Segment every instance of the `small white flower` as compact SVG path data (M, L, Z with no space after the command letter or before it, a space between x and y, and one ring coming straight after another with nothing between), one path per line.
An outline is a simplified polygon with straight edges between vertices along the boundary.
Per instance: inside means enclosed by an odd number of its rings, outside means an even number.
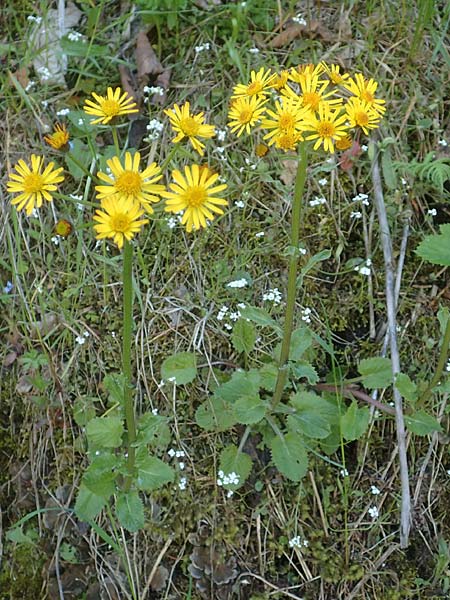
M233 321L237 321L240 317L241 316L239 311L235 311L237 312L231 312L229 316L229 318Z
M236 207L240 208L244 208L245 207L245 203L241 200L239 200L234 203Z
M182 491L186 489L187 483L187 478L185 477L181 477L179 482L178 485L179 489Z
M158 414L158 410L157 408L153 408L152 411L151 411L154 416L157 416Z
M216 131L216 135L217 139L219 142L223 142L225 140L227 133L227 129L224 128L224 129L217 128Z
M257 238L260 238L265 236L265 232L263 231L261 231L255 234L256 239Z
M326 199L324 197L320 197L316 196L313 200L309 201L309 205L312 207L324 204L326 203Z
M182 450L177 450L175 454L176 457L178 458L185 457L185 452Z
M170 377L166 380L172 383L176 383L176 377L174 376L172 377Z
M307 253L307 252L306 248L299 246L298 249L299 254L302 255L306 255Z
M37 83L33 80L29 80L29 81L26 86L25 89L26 92L30 91L36 84Z
M450 476L450 469L449 468L446 472L448 473L446 474Z
M223 154L225 152L226 148L221 146L219 146L215 148L215 152L216 150L219 154ZM242 168L243 170L243 167Z
M361 145L361 149L364 153L365 152L368 150L368 146L366 145Z
M111 335L115 340L116 336L116 332L115 331L111 331Z
M249 53L253 54L257 54L261 51L258 48L254 47L249 49Z
M165 91L161 86L144 86L143 91L148 94L162 96L164 95Z
M437 214L437 210L434 208L427 210L427 214L431 216L436 216Z
M12 290L13 289L13 285L11 281L8 281L6 285L3 289L3 293L5 294L9 294Z
M197 54L206 50L209 50L210 48L210 44L211 43L207 42L203 44L198 46L195 46L194 49Z
M302 540L298 535L289 540L289 547L293 548L295 547L300 548L304 548L308 547L309 543L307 539Z
M379 517L379 512L377 507L375 506L372 507L368 509L368 511L369 514L372 519L375 520Z
M29 15L27 18L27 20L31 22L35 22L36 24L40 24L42 20L42 17L38 16Z
M232 490L228 490L227 493L227 498L231 498L233 496L234 492Z
M323 178L318 181L318 182L320 186L324 186L327 185L328 181L326 178Z
M180 470L184 470L185 468L185 463L183 462L179 462L178 465Z
M67 35L67 38L71 41L72 41L76 42L81 40L84 44L86 41L84 37L80 32L74 31L69 31Z
M48 101L46 100L42 100L41 103L42 106L45 110L48 106Z
M362 217L362 213L359 211L352 211L349 218L358 219Z
M269 289L268 292L264 293L262 297L263 301L270 301L274 303L272 304L279 305L282 299L282 295L278 288L272 288L274 289Z
M404 186L408 184L406 183L408 183L406 179L402 177L401 180L402 185L404 185Z
M232 329L232 326L228 323L224 323L224 328L225 328L229 331L233 330Z
M80 335L76 337L75 340L77 344L82 345L85 343L86 339L87 338L83 335Z
M173 229L177 226L178 222L177 218L174 216L170 216L167 220L167 224L170 229Z
M448 146L448 142L444 139L442 139L438 141L438 145L440 145L442 147L446 147Z
M359 265L354 268L354 270L358 272L360 274L365 276L369 276L371 274L371 270L370 268L372 264L372 263L371 259L367 259L363 265Z
M297 24L302 26L306 26L307 24L306 20L305 20L301 14L299 14L292 18L292 21Z
M57 246L61 243L60 242L61 239L59 235L56 235L52 237L51 240L54 245Z
M340 470L340 475L344 478L349 476L349 473L347 469L345 468Z
M176 451L172 448L170 448L168 452L169 457L172 458L176 455Z
M237 307L241 309L245 309L246 307L245 303L239 303L238 302Z
M156 131L160 132L164 129L164 125L162 122L157 119L153 119L147 124L146 129L149 131Z
M446 365L446 371L449 372L450 372L450 360L449 360Z
M377 486L372 485L370 489L371 493L371 494L375 495L379 495L381 492Z
M227 284L226 283L226 287L235 288L243 288L247 286L248 284L247 280L244 278L243 278L236 280L232 281Z
M309 323L311 323L311 319L310 314L311 316L312 311L310 308L306 308L302 310L302 314L301 318L304 322Z

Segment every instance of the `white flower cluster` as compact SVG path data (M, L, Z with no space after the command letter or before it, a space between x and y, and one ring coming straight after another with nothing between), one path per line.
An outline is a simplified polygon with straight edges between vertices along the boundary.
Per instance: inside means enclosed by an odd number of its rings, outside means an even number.
M433 208L427 210L427 214L431 216L436 216L437 214L437 209Z
M300 536L296 536L289 540L289 547L292 548L296 547L299 548L305 548L309 546L309 541L305 539L301 540Z
M307 307L308 308L303 309L301 319L308 324L311 323L311 319L310 315L311 315L312 311L311 309Z
M82 334L76 337L75 340L77 344L82 345L86 342L86 340L90 335L90 333L89 332L85 330Z
M232 321L236 322L241 316L239 309L245 308L245 303L237 303L237 310L229 312L228 318ZM220 309L217 315L217 320L223 321L229 310L229 306L223 305ZM232 325L229 323L224 323L224 327L228 330L232 330Z
M154 95L163 96L165 92L164 88L160 86L144 86L143 91L145 93L149 95ZM145 98L144 102L148 102L148 98Z
M372 263L371 259L367 259L362 265L359 265L354 268L355 272L356 271L360 274L365 276L369 276L371 272L370 268Z
M27 18L27 20L31 22L35 22L36 24L40 24L42 20L42 17L38 16L29 15Z
M323 178L318 181L318 182L320 186L324 186L327 185L328 181L326 178Z
M56 246L59 246L61 240L61 236L57 235L56 235L51 238L51 242Z
M210 44L209 42L205 42L205 43L194 47L194 49L196 53L197 54L206 50L210 50Z
M157 119L152 119L145 128L149 131L149 135L145 139L145 141L154 141L158 139L159 138L164 127L163 123Z
M372 507L368 509L368 511L369 514L372 519L375 520L379 517L379 512L377 507L375 506Z
M248 281L244 278L243 278L236 280L232 281L227 284L226 283L226 287L233 288L243 288L247 286L248 285Z
M225 474L223 470L219 470L218 475L217 484L218 486L231 485L238 485L239 483L240 478L239 474L235 473L234 471L228 474Z
M256 238L260 238L265 236L265 232L263 231L259 231L261 232L257 232L255 235Z
M225 139L227 134L227 130L226 128L220 129L221 128L216 128L216 135L217 139L219 142L223 142Z
M448 142L444 139L442 139L438 141L438 145L440 145L442 147L446 147L448 146Z
M37 71L39 73L41 81L46 81L51 78L51 74L49 70L46 66L42 66L38 68Z
M309 205L312 207L324 204L326 203L326 199L324 197L320 197L316 196L313 200L309 201Z
M63 108L56 112L57 117L58 116L66 116L70 113L70 109L68 108Z
M301 14L298 14L294 17L292 18L292 22L302 26L306 26L307 24L306 20L304 18Z
M379 495L381 493L380 489L376 486L372 485L370 489L372 495Z
M180 214L177 214L167 217L167 224L169 228L169 229L173 229L180 223L182 219L182 215Z
M245 204L243 200L238 200L233 204L238 208L244 208L245 206Z
M36 81L30 79L25 88L26 93L27 92L29 91L36 85Z
M186 489L187 485L187 478L185 477L181 477L178 484L178 488L182 491L183 491Z
M352 211L350 215L350 218L355 219L360 219L362 217L362 213L359 211Z
M340 472L341 477L343 477L344 478L349 476L349 473L347 469L345 468L343 469L341 469Z
M278 288L272 288L274 289L269 289L268 292L264 293L262 297L263 301L270 301L275 305L281 304L280 303L282 299L282 295Z
M352 198L352 202L357 202L361 201L362 204L368 206L370 204L368 199L368 195L363 193L359 193L354 197Z
M249 53L253 54L257 54L261 51L257 48L255 47L248 49Z
M86 44L86 40L84 36L80 33L76 31L69 31L67 35L67 38L71 41L76 42L81 41Z

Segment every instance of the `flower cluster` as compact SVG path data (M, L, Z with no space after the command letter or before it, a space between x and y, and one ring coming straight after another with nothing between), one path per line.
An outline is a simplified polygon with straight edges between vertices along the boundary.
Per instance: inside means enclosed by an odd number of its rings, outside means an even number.
M352 135L361 131L368 136L370 130L377 128L385 111L384 100L375 97L378 84L372 79L367 80L359 72L353 77L346 73L341 73L339 65L328 65L322 62L317 65L308 64L295 67L277 74L263 67L257 72L252 70L248 84L239 84L234 87L229 113L229 128L239 136L245 132L249 134L254 126L259 125L268 132L263 136L267 143L285 151L294 150L300 141L314 141L314 151L322 145L326 152L334 153L335 149L344 150L352 146ZM269 100L270 96L275 98L272 104Z
M207 222L224 213L223 208L229 203L219 196L228 186L224 183L215 184L220 176L204 165L194 164L185 166L183 170L174 169L167 189L160 181L164 177L161 168L154 162L141 168L141 156L139 152L119 153L116 129L112 129L118 154L106 161L107 172L98 171L97 176L99 183L95 188L100 205L93 218L95 222L94 227L97 239L111 238L121 250L126 240L131 240L149 220L147 216L154 212L152 205L165 198L165 211L177 215L188 232L207 226ZM44 200L51 201L59 183L63 182L62 168L55 168L52 161L45 169L43 157L31 155L31 168L21 159L15 167L16 173L11 173L7 190L19 194L12 202L18 210L25 209L27 215L32 215L35 207L39 208ZM127 92L109 87L105 96L93 93L93 100L87 99L84 106L85 114L96 117L90 121L92 125L114 126L119 117L139 112L136 103ZM187 138L197 152L202 156L204 152L204 144L199 140L213 137L216 133L213 126L205 124L203 113L191 114L190 105L188 101L182 106L174 105L173 109L165 111L177 136L172 141L177 143ZM43 138L53 149L62 152L70 151L69 133L64 124L57 123L53 133ZM159 121L154 120L149 123L149 130L156 131L158 138L163 126ZM77 163L76 155L70 157Z

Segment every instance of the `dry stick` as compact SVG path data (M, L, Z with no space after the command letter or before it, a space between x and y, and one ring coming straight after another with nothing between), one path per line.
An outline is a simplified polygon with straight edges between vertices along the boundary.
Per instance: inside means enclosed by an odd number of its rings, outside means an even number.
M374 156L372 163L372 178L374 189L374 195L380 228L380 234L384 257L386 282L385 287L389 338L392 369L394 377L400 372L400 361L397 343L396 324L396 307L394 273L391 238L382 188L378 157ZM396 427L400 469L401 487L400 548L407 548L411 522L411 504L406 446L406 437L401 394L394 385L393 390L396 415Z

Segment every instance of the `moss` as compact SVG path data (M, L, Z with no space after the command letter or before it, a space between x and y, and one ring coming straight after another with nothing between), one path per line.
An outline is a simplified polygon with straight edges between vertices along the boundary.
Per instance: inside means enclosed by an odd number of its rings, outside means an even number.
M6 552L0 573L0 600L37 600L42 597L42 590L43 582L41 573L43 565L45 561L45 557L36 546L22 544L9 546L10 552Z

